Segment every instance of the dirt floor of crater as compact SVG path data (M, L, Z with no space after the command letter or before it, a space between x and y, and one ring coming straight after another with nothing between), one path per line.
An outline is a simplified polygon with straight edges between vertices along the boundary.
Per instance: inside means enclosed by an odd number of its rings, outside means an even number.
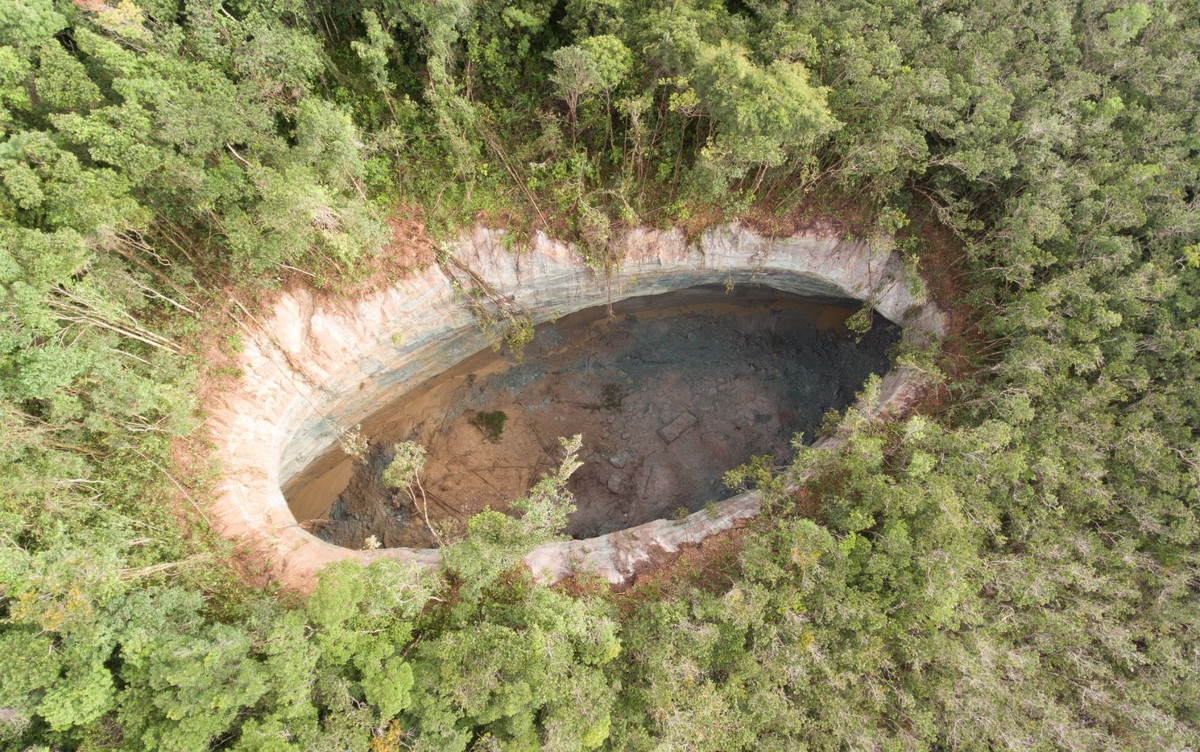
M380 476L392 458L394 442L412 440L427 447L427 465L421 478L433 524L451 530L471 515L489 507L503 511L561 458L558 437L583 434L582 465L570 482L578 506L565 532L580 539L692 511L732 494L722 483L725 472L762 453L784 462L792 455L791 440L799 432L811 441L828 409L845 409L870 373L883 374L889 367L888 354L898 339L898 328L877 316L871 329L858 343L846 333L844 321L856 308L846 302L820 302L746 285L732 291L697 289L621 302L610 317L605 309L590 309L539 327L521 362L490 351L478 354L380 410L361 426L372 447L363 461L345 457L315 473L304 473L284 490L294 508L329 510L307 523L319 536L336 544L359 549L372 534L384 546L427 547L435 541L406 493L384 487ZM498 411L506 416L501 434L494 440L479 425L479 414Z

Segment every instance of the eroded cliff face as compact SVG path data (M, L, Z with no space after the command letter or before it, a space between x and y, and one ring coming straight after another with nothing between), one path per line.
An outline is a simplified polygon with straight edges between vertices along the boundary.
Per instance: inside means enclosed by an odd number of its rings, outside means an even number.
M458 286L439 267L431 267L382 291L354 300L319 302L306 290L284 294L244 344L242 385L213 406L210 423L224 473L213 512L222 533L248 542L286 586L309 590L319 569L333 561L352 557L364 561L385 557L431 566L438 564L437 550L389 549L356 552L321 541L300 527L280 488L336 443L339 435L383 404L489 345ZM880 315L905 327L906 338L941 336L945 319L936 306L915 298L902 260L861 243L817 232L780 239L764 238L735 225L710 230L690 245L679 231L634 230L624 238L624 263L608 278L586 267L573 247L538 234L528 246L509 249L502 232L478 227L448 250L457 263L493 291L528 313L536 323L627 297L663 293L704 284L760 284L796 294L869 300ZM615 582L626 581L658 548L670 552L731 526L758 511L758 497L752 491L678 521L658 520L600 537L542 546L525 559L537 577L549 581L560 579L578 566ZM873 416L898 411L920 388L918 375L902 367L886 375L878 403L859 407ZM824 437L817 446L835 445L837 437Z

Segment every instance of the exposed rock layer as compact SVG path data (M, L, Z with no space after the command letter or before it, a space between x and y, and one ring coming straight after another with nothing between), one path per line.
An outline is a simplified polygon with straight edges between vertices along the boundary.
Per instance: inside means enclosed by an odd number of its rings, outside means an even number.
M224 473L214 508L216 522L226 535L246 540L266 559L273 573L287 586L309 590L318 571L329 562L350 558L366 561L384 557L430 565L438 564L437 550L390 549L357 552L323 542L298 526L280 487L334 445L340 433L383 404L489 344L453 282L435 266L373 295L335 303L319 303L306 290L284 294L244 347L242 388L223 396L209 418ZM819 233L770 240L734 225L710 230L692 245L677 231L632 230L624 239L624 264L607 280L586 267L573 247L538 234L528 248L507 250L502 232L478 228L450 250L454 257L494 290L526 310L538 322L629 296L661 293L702 284L752 282L803 295L851 297L870 301L879 314L906 327L906 337L940 336L945 328L942 312L916 298L902 260L873 250L867 243ZM670 552L735 524L759 510L758 496L751 491L678 521L659 520L597 538L545 545L525 559L538 578L557 581L578 566L618 583L627 579L657 548ZM860 406L870 414L894 413L920 389L918 374L901 367L886 375L878 404ZM818 446L838 443L828 436Z

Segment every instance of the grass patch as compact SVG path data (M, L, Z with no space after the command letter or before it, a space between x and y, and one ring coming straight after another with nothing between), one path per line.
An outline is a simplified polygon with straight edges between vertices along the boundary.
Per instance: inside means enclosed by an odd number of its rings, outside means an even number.
M505 412L497 410L498 411L491 411L479 412L471 419L471 423L477 427L485 436L490 441L494 443L500 440L507 417Z
M625 392L621 385L614 383L605 383L601 390L601 407L606 410L616 410L621 408Z

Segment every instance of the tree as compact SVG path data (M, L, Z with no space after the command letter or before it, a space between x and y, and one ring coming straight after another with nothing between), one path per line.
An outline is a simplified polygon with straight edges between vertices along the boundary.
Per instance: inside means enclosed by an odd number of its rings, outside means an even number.
M550 79L555 85L559 95L567 105L573 136L573 144L578 136L578 122L577 115L580 98L596 88L600 83L599 73L595 70L593 56L580 46L572 45L557 49L551 56L555 70Z
M424 469L426 449L418 443L409 441L396 444L394 448L394 456L384 471L382 478L384 485L390 488L405 489L415 508L419 507L427 527L440 546L445 544L429 520L427 499L420 481L420 476ZM421 500L419 505L416 499L419 491Z
M510 508L521 513L519 520L494 510L486 510L469 518L466 538L442 549L444 565L464 582L462 591L473 595L478 594L515 565L530 551L538 545L559 539L568 517L574 510L573 497L567 487L568 478L583 464L576 458L582 446L582 436L577 435L569 439L560 438L564 457L556 470L541 477L526 497L510 502Z

